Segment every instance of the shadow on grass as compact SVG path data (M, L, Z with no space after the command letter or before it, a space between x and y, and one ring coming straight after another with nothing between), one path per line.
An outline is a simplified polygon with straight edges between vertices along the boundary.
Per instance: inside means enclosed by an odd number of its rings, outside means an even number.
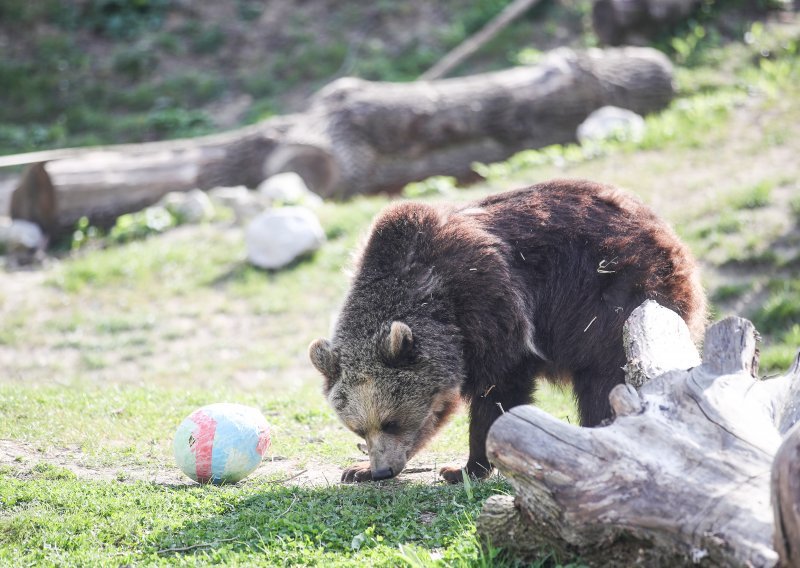
M474 520L487 496L509 490L506 482L494 480L472 485L469 491L461 486L429 485L396 483L306 488L271 485L267 482L227 488L197 487L191 492L208 502L206 506L211 513L151 535L142 551L147 557L178 564L199 562L244 563L257 559L259 563L291 565L334 564L402 565L420 560L449 559L457 565L481 565L482 552L474 535Z

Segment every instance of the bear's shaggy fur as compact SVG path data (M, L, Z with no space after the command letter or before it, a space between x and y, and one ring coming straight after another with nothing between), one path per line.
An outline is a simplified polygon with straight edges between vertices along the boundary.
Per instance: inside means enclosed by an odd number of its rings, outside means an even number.
M537 377L572 381L582 425L593 426L610 416L609 391L624 380L622 328L631 311L648 298L679 313L697 338L706 321L705 301L694 259L667 224L635 198L615 188L586 181L556 180L462 205L438 206L408 202L392 205L377 217L356 266L354 278L331 341L318 340L310 346L310 359L326 378L324 390L343 422L367 441L371 463L348 468L343 477L347 482L395 476L450 415L460 397L470 403L470 453L466 471L481 478L492 470L484 450L489 425L506 409L530 402ZM446 468L442 473L449 482L462 479L459 468Z

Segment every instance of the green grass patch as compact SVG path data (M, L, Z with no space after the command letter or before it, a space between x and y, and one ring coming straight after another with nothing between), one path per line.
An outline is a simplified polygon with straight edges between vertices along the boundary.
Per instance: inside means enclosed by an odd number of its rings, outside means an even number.
M773 190L776 184L775 180L764 180L754 185L735 190L727 195L727 199L730 205L734 209L755 209L767 206L771 202Z
M760 359L760 365L762 374L778 374L786 372L790 367L800 351L800 324L794 324L791 328L782 334L777 341L766 340L765 347L761 350Z
M800 324L800 279L785 278L772 280L769 284L769 295L765 302L753 315L753 321L761 333L773 334L779 333L793 328L796 324Z
M730 301L738 298L750 291L753 287L753 282L743 282L739 283L735 283L723 284L715 288L711 294L711 298L714 303Z
M304 462L328 462L344 467L359 457L356 449L357 437L340 424L320 393L319 385L313 382L286 392L266 389L264 393L247 393L232 385L203 389L173 388L162 386L117 385L105 387L77 381L66 388L62 385L21 386L16 384L0 384L0 414L8 418L0 423L0 438L42 443L46 447L78 446L88 463L116 464L123 466L127 463L171 463L171 441L175 430L182 420L198 407L215 402L236 402L260 408L270 424L273 439L272 454ZM467 453L467 416L461 411L426 450L435 454ZM558 417L577 424L575 408L569 391L543 384L537 396L537 405Z
M286 487L262 480L231 487L168 487L142 483L94 482L47 476L24 481L0 476L0 498L4 511L0 524L4 546L0 548L0 563L9 565L78 566L115 564L188 566L216 564L226 565L383 566L402 566L413 553L418 559L433 554L440 560L422 565L472 566L489 565L475 535L474 520L487 496L508 490L508 485L498 480L473 484L470 496L463 486L434 486L397 484L311 488ZM496 551L489 551L492 565L499 565Z

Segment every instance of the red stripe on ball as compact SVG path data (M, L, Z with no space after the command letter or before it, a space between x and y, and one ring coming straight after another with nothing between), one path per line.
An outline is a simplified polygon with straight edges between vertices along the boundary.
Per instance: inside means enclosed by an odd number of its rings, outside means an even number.
M211 479L213 447L217 423L214 418L199 410L193 413L189 418L199 426L193 432L195 443L191 450L195 455L197 480L202 483L206 482Z

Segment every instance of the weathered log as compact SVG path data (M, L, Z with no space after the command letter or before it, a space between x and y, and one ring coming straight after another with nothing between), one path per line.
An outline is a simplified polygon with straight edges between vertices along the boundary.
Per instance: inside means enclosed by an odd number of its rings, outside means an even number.
M702 3L698 0L595 0L592 12L592 20L594 31L603 45L643 44L656 33L689 17Z
M644 47L577 53L567 50L554 51L539 65L461 78L402 84L372 82L349 78L338 80L317 93L306 113L268 120L257 125L225 134L197 139L75 151L58 151L0 158L0 165L35 163L12 199L12 216L38 222L51 234L71 229L75 221L85 214L95 223L153 202L167 191L241 184L252 186L274 173L296 170L315 192L323 196L344 198L363 193L399 191L405 184L435 175L450 175L461 179L474 178L472 163L500 161L523 149L574 141L576 128L593 110L606 105L621 106L642 114L663 108L673 97L671 64L662 53ZM42 195L52 195L53 210L38 206Z
M610 397L616 417L610 425L592 429L571 426L531 406L516 407L496 421L489 434L487 451L493 463L508 477L516 493L515 499L493 499L478 520L479 532L486 539L524 557L554 553L561 562L576 559L595 566L666 566L700 564L722 566L775 566L781 548L772 542L776 529L770 500L772 463L777 453L775 506L792 522L784 522L785 536L780 537L790 550L781 557L797 563L796 530L798 523L798 436L796 427L780 451L783 429L799 403L800 361L783 377L762 381L752 378L757 359L755 328L745 319L731 317L711 327L706 335L702 364L689 369L668 370L647 380L638 392L628 384L617 386ZM636 309L625 332L627 344L637 344L636 354L652 352L655 365L629 362L629 369L660 369L672 347L644 346L638 340L683 323L676 314L651 302ZM691 364L697 354L691 354L681 365ZM513 526L516 538L504 531Z
M361 193L400 190L406 183L437 175L450 175L464 180L475 176L471 165L477 161L488 163L502 160L523 149L574 141L576 128L593 110L606 105L620 106L644 114L663 108L671 99L673 92L671 64L661 53L644 47L604 51L592 50L581 54L565 49L555 50L539 65L459 78L408 83L373 83L349 78L334 82L317 95L307 115L320 118L311 121L313 128L298 122L288 134L329 152L338 169L325 186L312 188L324 196L346 197Z
M776 455L772 469L772 504L775 522L774 546L780 557L780 566L787 568L800 568L800 422L796 422L788 432ZM780 422L784 422L785 416L794 414L783 412ZM800 406L795 398L794 403L795 410ZM797 359L794 366L800 366L800 359ZM800 368L793 371L800 376Z
M208 189L220 185L257 185L263 178L263 160L276 146L292 117L285 118L223 134L186 140L82 149L67 149L29 154L33 162L26 168L10 200L10 215L14 218L32 221L40 225L48 234L56 236L70 231L81 217L87 216L94 225L108 225L122 214L139 210L157 201L169 191L186 191L196 188ZM27 155L0 157L0 166L24 163Z

